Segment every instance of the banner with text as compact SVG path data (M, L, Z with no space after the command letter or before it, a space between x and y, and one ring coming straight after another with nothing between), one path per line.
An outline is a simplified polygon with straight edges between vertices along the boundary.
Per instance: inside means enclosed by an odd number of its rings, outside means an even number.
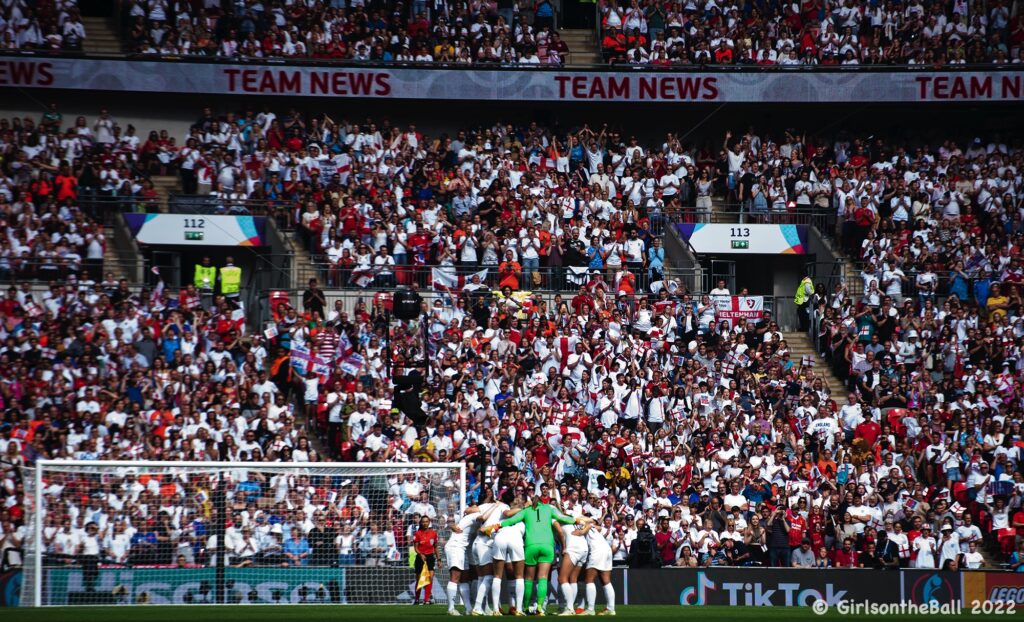
M129 228L138 243L162 245L246 246L266 246L265 217L257 216L158 214L125 213L124 217Z
M279 567L252 567L248 568L226 568L225 599L230 604L250 604L329 603L334 604L411 602L415 573L411 568L390 567L369 575L372 570L365 567L338 568L324 567L283 568ZM87 578L79 567L47 569L44 574L43 605L98 604L203 604L215 602L217 576L214 567L185 568L100 568L92 591L87 588ZM434 586L435 594L444 595L442 583ZM375 584L373 589L365 589L371 580Z
M628 574L628 604L640 605L725 606L810 607L815 601L823 600L833 607L841 600L866 601L884 603L899 602L901 595L896 575L872 570L819 570L716 567L703 569L668 568L656 569L629 569Z
M749 102L808 103L966 101L1020 101L1024 96L1024 71L998 70L983 72L913 71L903 67L893 71L728 71L636 72L517 69L462 69L441 68L250 65L162 61L20 57L0 57L0 87L76 89L162 93L180 93L461 100L629 102Z
M223 586L225 603L233 604L407 604L412 602L416 578L414 569L402 566L282 567L226 567ZM175 604L179 605L216 603L217 573L214 567L177 568L169 567L130 568L100 567L94 577L89 577L78 567L44 569L41 603L46 606L91 605ZM443 604L447 602L444 586L448 579L447 570L440 567L434 577L433 598L435 603ZM618 594L624 594L623 571L617 569L612 579ZM18 606L19 599L16 588L6 601L7 606ZM19 571L11 580L20 590L23 578ZM23 593L21 600L31 602ZM604 604L603 595L598 602Z
M764 296L715 296L716 310L716 319L720 321L726 321L731 328L739 318L746 319L748 323L759 324L764 317Z

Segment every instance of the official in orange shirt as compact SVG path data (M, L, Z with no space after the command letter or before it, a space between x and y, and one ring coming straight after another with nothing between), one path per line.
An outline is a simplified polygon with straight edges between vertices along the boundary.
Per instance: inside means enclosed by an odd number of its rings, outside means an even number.
M509 287L513 290L518 290L520 285L519 278L522 272L522 268L519 262L515 261L512 251L506 251L506 258L499 266L499 288Z

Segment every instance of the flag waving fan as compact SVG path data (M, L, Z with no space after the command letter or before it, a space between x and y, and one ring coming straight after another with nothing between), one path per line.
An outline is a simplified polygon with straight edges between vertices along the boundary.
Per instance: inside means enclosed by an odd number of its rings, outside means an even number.
M165 288L165 283L161 275L158 267L155 266L150 269L152 273L157 276L158 281L151 294L150 299L150 303L154 310L162 310L164 306L163 303L163 299Z
M488 269L484 269L480 271L467 275L458 275L449 270L434 267L431 271L433 289L436 291L449 293L458 292L465 288L473 279L478 277L481 284L486 280Z
M576 443L583 439L583 434L579 428L568 426L563 426L549 425L544 428L544 436L550 446L554 449L556 449L564 445Z

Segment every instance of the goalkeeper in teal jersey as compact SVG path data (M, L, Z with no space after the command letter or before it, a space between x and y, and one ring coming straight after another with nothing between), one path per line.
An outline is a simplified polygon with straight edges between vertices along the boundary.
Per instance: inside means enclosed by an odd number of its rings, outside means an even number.
M525 524L524 544L526 571L525 596L524 603L530 603L535 581L537 589L538 615L544 615L544 604L547 598L548 586L548 578L555 555L555 540L553 530L553 522L572 524L578 521L574 518L566 515L550 504L541 502L539 497L535 497L533 504L499 523L499 527L508 527L521 522Z

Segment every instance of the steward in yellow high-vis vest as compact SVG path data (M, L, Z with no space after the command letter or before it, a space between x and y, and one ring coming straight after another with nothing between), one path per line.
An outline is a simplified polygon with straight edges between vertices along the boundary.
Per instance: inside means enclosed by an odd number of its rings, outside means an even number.
M814 286L810 276L805 276L798 286L794 299L794 303L799 306L804 304L810 299L814 292Z
M202 263L195 265L194 276L194 284L196 288L201 291L207 291L212 292L215 285L217 273L217 268L210 264L210 257L203 257Z
M221 292L224 296L235 297L239 295L241 283L241 269L233 264L233 257L227 257L225 266L220 269L220 281Z
M808 331L810 324L810 318L811 304L815 289L813 282L809 276L805 276L798 285L794 298L794 302L797 307L799 326L801 331Z

